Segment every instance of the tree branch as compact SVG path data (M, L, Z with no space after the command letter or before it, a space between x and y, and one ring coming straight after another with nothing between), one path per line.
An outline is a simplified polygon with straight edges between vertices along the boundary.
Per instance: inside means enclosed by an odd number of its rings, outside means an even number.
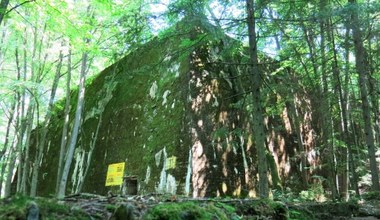
M5 13L3 14L6 15L12 11L23 5L28 3L35 2L35 0L28 0L26 1L21 3L15 6L10 9Z

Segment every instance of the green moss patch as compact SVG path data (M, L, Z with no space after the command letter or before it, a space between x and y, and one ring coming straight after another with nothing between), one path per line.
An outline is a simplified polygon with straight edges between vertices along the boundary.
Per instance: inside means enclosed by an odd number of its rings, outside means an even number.
M34 202L38 206L41 219L88 219L88 215L83 212L82 211L66 205L59 204L56 200L52 199L35 198L33 199L28 197L22 196L17 196L1 200L0 201L0 219L26 219L28 212L28 207Z
M290 211L289 209L289 218L287 219L292 220L310 220L315 219L313 215L309 212L307 210L303 210L299 209L295 210L291 209Z
M224 220L230 219L228 215L219 207L214 205L214 203L207 203L187 202L182 203L166 203L158 205L149 210L144 216L143 219L148 220L160 220L169 219L173 220L192 219L217 219Z
M248 201L241 204L236 203L236 211L237 215L242 216L249 216L255 218L259 218L263 216L269 216L274 219L287 219L288 217L288 209L285 204L279 202L275 202L271 200L250 200L252 201Z

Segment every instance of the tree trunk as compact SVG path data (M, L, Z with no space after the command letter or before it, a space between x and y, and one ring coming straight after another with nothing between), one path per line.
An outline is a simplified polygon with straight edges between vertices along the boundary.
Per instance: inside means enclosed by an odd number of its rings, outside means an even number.
M2 22L7 9L8 3L9 5L9 0L1 0L0 5L0 26Z
M349 45L350 37L350 28L346 27L345 40L345 44L344 42L345 48L345 77L343 80L343 88L339 90L343 93L340 94L342 102L341 104L342 108L342 117L344 121L344 126L347 144L349 157L349 168L352 173L351 185L354 187L356 195L360 196L359 188L358 183L358 178L356 170L356 163L354 159L354 153L353 148L356 144L356 134L350 131L350 124L349 97L350 92L349 91L350 66L350 43Z
M16 94L12 102L11 107L9 113L9 117L5 136L5 140L3 146L2 151L0 151L0 162L2 165L0 176L0 195L1 195L3 183L3 178L5 174L5 170L7 158L5 154L9 147L10 139L10 134L13 121L16 107Z
M30 194L32 197L36 196L38 183L39 171L39 167L43 157L47 133L48 131L48 127L50 123L50 119L51 119L55 96L59 81L61 73L61 69L63 57L62 51L60 51L59 60L53 83L49 100L48 108L46 113L44 121L42 126L41 131L40 141L37 147L37 155L36 155L34 164L33 171L32 181Z
M329 176L328 180L332 194L332 198L334 199L338 198L338 185L336 180L337 172L337 167L335 162L337 158L334 146L332 123L331 110L331 95L328 88L329 85L328 80L328 74L326 52L326 26L327 20L321 18L320 23L320 38L321 44L320 48L321 54L321 62L322 84L322 97L320 97L321 103L320 110L320 114L322 117L322 132L323 145L325 146L328 153L326 155L328 158L328 162ZM324 0L320 1L320 11L323 13L328 3ZM313 47L314 52L316 47Z
M17 101L18 104L16 114L15 112L16 124L15 131L16 137L13 143L8 152L9 156L8 157L8 166L7 177L4 185L4 197L6 198L10 196L11 194L11 187L13 175L17 157L19 152L18 151L19 145L22 144L22 116L21 116L24 103L21 102L22 98L22 93L18 92L18 96ZM18 74L18 79L20 79L20 74Z
M13 119L14 119L14 115L16 107L16 97L15 95L15 100L13 100L9 113L9 115L6 132L5 137L5 139L2 150L0 152L0 162L1 162L6 151L9 143L10 135ZM0 184L0 188L1 190L1 186ZM1 179L0 181L1 183Z
M20 161L22 160L22 163L20 163L19 170L21 171L19 177L20 181L20 185L16 192L19 192L25 195L27 194L27 181L29 177L30 160L29 157L29 149L31 133L33 128L34 115L35 107L34 103L30 103L27 113L27 126L25 136L26 134L23 153L24 151L23 157Z
M15 166L16 162L17 154L17 145L19 144L18 141L20 140L16 140L16 142L14 142L8 153L9 153L9 155L7 165L8 163L7 177L4 186L4 197L6 198L10 196L11 194L11 189L14 171Z
M379 88L376 86L380 84L378 83L374 77L370 77L369 82L370 87L369 91L371 95L370 94L372 106L372 110L374 117L373 121L374 125L374 128L375 142L377 142L377 144L380 144L380 95L379 97L380 92Z
M69 120L69 116L71 105L70 106L71 98L70 93L71 73L71 47L69 50L68 57L68 61L67 68L68 68L67 72L66 89L66 97L64 113L64 121L61 140L60 150L58 166L57 177L56 185L56 189L55 190L57 196L58 194L59 184L60 184L62 172L63 163L65 155L67 143L68 135Z
M85 79L87 68L87 62L88 56L87 52L84 52L82 58L81 74L80 79L78 93L78 99L76 111L73 128L68 149L66 156L66 160L62 173L61 181L60 182L57 197L61 200L65 195L66 190L66 186L71 165L73 158L80 126L81 125L82 111L84 105L85 85Z
M17 147L18 155L18 159L19 165L17 170L18 172L17 192L25 193L26 189L26 179L22 178L24 177L23 173L26 172L24 169L28 169L28 166L26 166L25 161L29 155L28 151L24 150L29 148L29 140L31 132L33 126L34 104L33 94L30 94L30 98L27 110L25 115L24 110L26 103L25 104L26 98L25 89L22 89L21 97L19 105L21 105L20 109L21 113L20 113L19 117L21 117L20 123L20 129L18 129L18 143ZM18 73L18 78L20 78L22 72L19 60L18 50L16 47L15 53L17 73ZM25 62L24 64L23 79L25 83L27 80L27 73L25 69ZM26 59L23 60L26 62ZM26 54L25 50L24 51Z
M17 110L15 114L16 122L15 133L16 137L12 147L9 151L8 164L8 169L7 178L5 183L4 196L6 197L10 196L11 190L12 179L14 171L17 161L20 153L21 155L24 134L25 132L26 124L24 116L25 109L25 105L26 95L24 87L23 89L17 91ZM18 56L18 50L16 47L15 53L15 57L17 72L17 80L26 82L26 72L23 73L23 80L21 77L22 73L20 69L19 61ZM19 164L23 162L18 161Z
M19 103L19 110L17 121L18 130L17 135L17 150L18 154L17 157L19 164L22 164L22 152L24 136L27 124L26 115L25 117L26 96L26 89L22 88L20 92L18 92L19 100L18 105ZM18 78L21 82L21 75L24 75L22 80L26 83L27 81L27 72L25 71L22 73L19 62L18 49L17 47L15 50L15 57L17 73ZM18 190L20 186L20 178L18 178L17 187ZM18 169L19 174L20 173L22 169Z
M367 40L368 44L367 49L368 47L368 56L369 68L368 85L369 95L371 100L370 100L372 107L373 116L374 136L375 144L380 144L380 92L379 83L380 78L376 77L379 73L378 69L380 66L378 63L380 53L380 49L379 47L380 43L378 43L379 39L378 35L375 34L379 32L376 32L371 30L367 33L369 35ZM367 22L366 26L371 27L373 20L368 12L365 19ZM376 44L377 41L377 48L373 48L373 40ZM376 58L376 54L378 55Z
M380 190L378 171L379 172L377 165L375 152L374 137L372 127L371 112L368 95L367 86L368 86L369 66L367 53L365 48L364 48L358 13L357 8L356 0L349 0L348 2L353 6L353 10L351 16L353 37L355 50L355 58L356 70L359 75L359 86L362 104L362 111L364 122L364 128L366 144L368 149L368 153L370 164L370 168L372 179L372 188L375 192Z
M340 118L341 122L340 129L341 137L346 144L346 148L342 148L342 164L343 168L342 173L342 178L340 193L344 200L349 200L348 187L349 183L348 181L349 177L348 172L350 171L352 175L351 186L352 184L358 197L359 195L358 181L357 174L355 168L355 162L353 158L352 146L353 146L352 140L351 140L348 128L348 110L347 97L343 94L342 82L341 78L337 51L335 42L335 38L334 31L332 27L332 21L330 20L328 24L328 30L330 37L330 41L333 53L332 70L335 82L335 90L338 95L338 99L340 114ZM349 48L347 48L347 55L349 56ZM344 92L348 95L348 90ZM349 59L347 56L347 63ZM348 66L345 68L349 68Z
M246 0L247 19L249 40L249 47L251 67L250 69L251 79L252 80L251 84L253 103L253 108L252 112L253 118L253 127L254 139L256 146L258 157L259 186L259 196L262 198L266 198L269 196L268 175L268 169L266 155L265 137L264 128L264 123L263 110L261 100L261 92L260 90L262 82L262 78L260 70L258 63L257 44L256 30L256 23L254 15L255 13L254 0Z

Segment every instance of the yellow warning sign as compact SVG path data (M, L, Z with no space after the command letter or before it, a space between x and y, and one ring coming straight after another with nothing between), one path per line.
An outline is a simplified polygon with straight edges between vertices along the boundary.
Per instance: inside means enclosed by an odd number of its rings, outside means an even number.
M169 158L167 158L165 170L166 168L166 170L170 169L174 169L176 166L176 159L178 159L174 156L173 156Z
M110 164L108 167L106 182L105 186L109 186L122 185L123 181L123 177L124 173L125 162L120 163Z

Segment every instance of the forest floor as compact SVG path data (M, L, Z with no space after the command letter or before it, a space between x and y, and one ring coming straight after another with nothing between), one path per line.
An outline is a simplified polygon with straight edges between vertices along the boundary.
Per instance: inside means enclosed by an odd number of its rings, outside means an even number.
M32 198L21 196L16 196L6 199L0 200L0 219L25 219L29 220L46 219L96 219L123 220L154 219L159 220L172 219L176 220L211 219L219 220L260 219L303 219L307 220L318 219L334 219L338 220L348 219L365 220L380 219L380 200L375 198L367 201L362 200L354 202L326 202L322 203L312 202L282 202L269 200L249 199L194 199L165 195L127 196L104 196L89 194L77 194L66 197L63 201L50 198Z

